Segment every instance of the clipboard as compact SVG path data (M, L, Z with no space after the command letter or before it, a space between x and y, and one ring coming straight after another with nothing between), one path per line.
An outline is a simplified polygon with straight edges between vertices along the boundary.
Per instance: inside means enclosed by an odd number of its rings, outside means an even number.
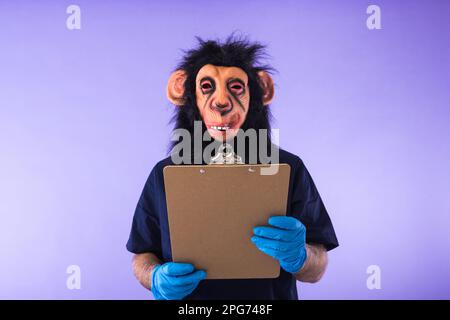
M166 166L163 170L173 262L191 262L196 268L207 270L207 279L230 279L275 278L279 277L280 269L278 261L262 252L251 241L254 226L267 225L268 218L273 215L286 215L290 170L289 164L271 164L279 166L276 175L261 175L261 169L270 165L216 165L182 165Z

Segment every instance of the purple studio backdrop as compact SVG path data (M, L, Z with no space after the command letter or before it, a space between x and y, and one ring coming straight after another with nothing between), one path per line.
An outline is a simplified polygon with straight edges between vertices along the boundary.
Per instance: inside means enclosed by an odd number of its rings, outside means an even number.
M169 122L174 109L165 98L165 85L183 50L195 46L195 35L207 38L224 38L235 30L268 45L269 61L275 68L276 97L271 107L275 120L272 127L280 129L280 145L301 157L311 172L334 224L341 246L330 252L327 273L318 284L298 284L300 299L450 299L450 173L450 110L450 1L267 1L75 1L2 1L0 10L0 299L151 299L153 295L140 286L131 272L131 255L125 248L136 203L146 179L154 164L166 155L171 129ZM380 26L369 27L370 5L377 5ZM71 288L68 282L73 270L79 271L80 288ZM71 14L78 10L78 24L70 24ZM375 288L368 283L376 271L378 284Z

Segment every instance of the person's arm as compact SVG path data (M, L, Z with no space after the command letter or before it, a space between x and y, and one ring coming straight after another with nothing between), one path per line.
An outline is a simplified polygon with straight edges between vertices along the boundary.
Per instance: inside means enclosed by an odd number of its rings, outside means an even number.
M297 280L302 282L306 282L313 283L318 282L322 277L325 272L327 266L328 260L327 252L326 248L322 245L318 244L306 244L307 257L304 264L300 270L295 274Z
M154 254L150 253L143 253L141 254L135 254L133 257L132 266L134 274L137 279L146 289L151 290L151 273L154 267L162 263Z

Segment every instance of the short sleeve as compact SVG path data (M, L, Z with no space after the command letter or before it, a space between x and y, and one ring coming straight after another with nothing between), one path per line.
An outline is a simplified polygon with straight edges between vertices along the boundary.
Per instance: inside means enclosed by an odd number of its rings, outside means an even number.
M302 160L298 159L298 163L294 172L293 180L293 193L291 201L291 214L302 222L306 228L306 243L315 243L324 245L327 250L331 250L335 248L339 245L331 220L313 181L311 176L305 166Z
M162 253L161 244L161 233L160 229L159 216L155 209L155 193L158 192L158 188L156 166L152 171L147 180L135 210L131 230L128 241L126 245L127 250L136 254L150 252L161 258Z

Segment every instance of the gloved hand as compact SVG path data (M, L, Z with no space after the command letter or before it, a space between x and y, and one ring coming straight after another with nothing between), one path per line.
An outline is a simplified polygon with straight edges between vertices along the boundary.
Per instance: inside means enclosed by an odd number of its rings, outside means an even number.
M206 272L202 270L196 270L192 264L186 263L181 263L169 262L161 265L158 265L153 269L151 277L152 279L151 290L156 300L180 300L191 293L197 286L201 280L205 279L206 275Z
M306 233L306 228L300 221L292 217L282 216L273 216L268 220L269 226L259 226L254 228L254 235L251 239L254 244L263 252L273 257L279 261L281 267L286 271L292 273L296 273L302 268L307 256L305 245Z

